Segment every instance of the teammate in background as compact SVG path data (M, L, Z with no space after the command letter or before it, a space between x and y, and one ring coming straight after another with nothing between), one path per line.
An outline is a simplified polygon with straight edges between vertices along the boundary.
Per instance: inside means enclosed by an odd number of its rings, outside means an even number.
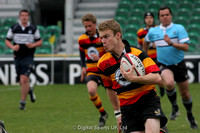
M34 25L30 24L29 19L29 11L24 9L19 12L19 16L20 20L19 23L13 25L9 30L6 37L5 44L6 44L8 48L12 49L14 52L14 62L17 74L17 79L20 83L21 89L21 98L20 105L19 109L24 110L26 102L26 98L29 92L31 102L35 102L35 96L33 92L33 87L30 86L29 81L29 76L32 71L33 73L34 67L34 63L33 59L34 57L35 47L38 47L42 45L42 39L41 41L39 30ZM13 45L12 43L13 40Z
M143 49L142 48L143 43L145 43L144 40L145 37L151 27L155 27L154 18L154 14L151 12L146 12L144 15L144 17L145 27L139 29L137 33L139 48ZM148 48L147 54L157 63L158 67L159 65L157 62L157 58L156 47L152 44L154 43L150 43L149 46L149 50ZM160 96L163 97L165 93L164 85L161 83L159 86L160 92Z
M99 37L99 34L96 28L97 26L97 22L96 17L92 14L87 14L82 17L82 23L85 28L86 32L80 36L78 40L79 46L80 55L81 61L82 72L81 73L81 82L83 82L85 78L87 85L87 87L90 99L93 103L100 113L99 124L100 127L104 126L107 118L108 118L108 115L104 109L102 105L101 100L98 94L97 95L97 90L98 86L102 84L102 81L97 67L97 63L99 59L105 52L103 46ZM86 61L85 59L86 57Z
M189 47L189 38L187 33L185 29L182 25L178 24L174 24L172 21L172 12L170 8L168 7L163 7L159 9L158 14L158 15L161 25L154 28L151 28L145 38L145 41L149 43L154 42L157 47L157 59L160 64L161 62L160 70L161 68L161 75L164 82L166 86L166 93L172 105L172 113L170 117L171 120L175 120L180 113L179 114L179 109L177 103L177 95L174 83L176 81L177 84L182 98L183 105L185 106L187 113L187 117L190 123L191 128L196 129L198 128L193 115L192 112L192 98L189 92L189 88L187 69L186 65L184 61L184 51L187 51ZM148 45L144 45L144 50L148 50Z
M101 75L104 85L107 90L108 95L115 111L114 112L118 122L118 127L120 126L122 130L126 133L134 132L141 133L145 132L158 133L160 132L160 127L166 126L167 120L161 108L159 96L156 94L155 85L161 83L161 78L159 74L160 71L158 67L155 63L146 53L135 47L130 47L130 44L126 40L122 40L122 33L120 25L115 20L111 19L103 22L98 26L100 37L104 47L107 53L103 55L99 61L97 66L101 73ZM125 72L120 65L121 56L125 53L130 53L135 55L140 58L144 65L146 74L145 76L134 76L133 74L134 64L130 72ZM120 109L119 107L119 100L120 102ZM118 102L117 95L119 99Z

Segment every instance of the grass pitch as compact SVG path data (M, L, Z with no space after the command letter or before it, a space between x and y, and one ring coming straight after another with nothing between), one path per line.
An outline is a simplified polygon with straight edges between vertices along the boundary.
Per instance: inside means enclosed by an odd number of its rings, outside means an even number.
M35 86L36 102L32 104L28 98L25 111L19 110L20 90L20 86L8 86L0 85L0 120L4 121L8 133L73 133L85 133L83 132L92 133L96 132L101 133L117 133L117 123L113 113L113 110L104 88L100 87L98 90L104 109L108 112L109 116L108 120L106 122L106 127L100 128L96 125L98 125L99 114L90 100L87 91L85 84L78 84L73 86L65 84L57 85ZM181 100L179 93L178 96L178 103L180 110L181 114L176 121L169 121L167 125L170 133L200 133L200 129L196 130L192 130L189 124L186 119L186 112ZM199 98L200 90L200 84L190 84L190 91L192 95L193 99L193 112L197 122L200 127L200 96ZM171 105L166 95L161 99L162 107L167 117L169 117L171 110Z

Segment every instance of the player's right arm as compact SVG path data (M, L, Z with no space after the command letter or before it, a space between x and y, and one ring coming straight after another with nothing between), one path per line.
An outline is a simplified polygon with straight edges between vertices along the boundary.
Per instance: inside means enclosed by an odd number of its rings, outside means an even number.
M80 58L82 70L81 73L81 81L82 83L84 79L86 74L86 67L85 56L85 52L84 52L80 50Z
M14 36L12 29L11 28L8 30L8 34L7 32L5 43L7 47L15 51L18 51L20 47L19 44L15 44L15 45L12 44L12 40Z
M82 83L84 79L86 74L86 64L85 53L85 49L82 47L86 44L85 43L83 39L83 36L85 35L81 35L78 40L79 48L80 59L80 63L82 68L81 75L81 79L80 79Z
M20 47L19 44L13 45L11 41L6 39L5 42L6 46L11 49L15 51L18 51Z

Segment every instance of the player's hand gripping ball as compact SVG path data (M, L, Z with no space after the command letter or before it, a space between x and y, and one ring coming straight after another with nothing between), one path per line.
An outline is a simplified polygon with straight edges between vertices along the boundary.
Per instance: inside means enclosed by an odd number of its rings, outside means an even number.
M123 55L121 59L121 65L126 72L130 71L130 68L131 70L133 63L135 67L133 71L133 72L135 76L144 76L145 74L145 69L143 64L141 60L136 56L132 54L128 53L127 53Z

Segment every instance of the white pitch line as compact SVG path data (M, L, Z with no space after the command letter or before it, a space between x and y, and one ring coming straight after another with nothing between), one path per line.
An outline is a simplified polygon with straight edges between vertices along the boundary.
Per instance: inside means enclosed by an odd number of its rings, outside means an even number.
M6 88L8 89L4 89L0 90L0 92L3 92L16 90L21 89L19 88Z

